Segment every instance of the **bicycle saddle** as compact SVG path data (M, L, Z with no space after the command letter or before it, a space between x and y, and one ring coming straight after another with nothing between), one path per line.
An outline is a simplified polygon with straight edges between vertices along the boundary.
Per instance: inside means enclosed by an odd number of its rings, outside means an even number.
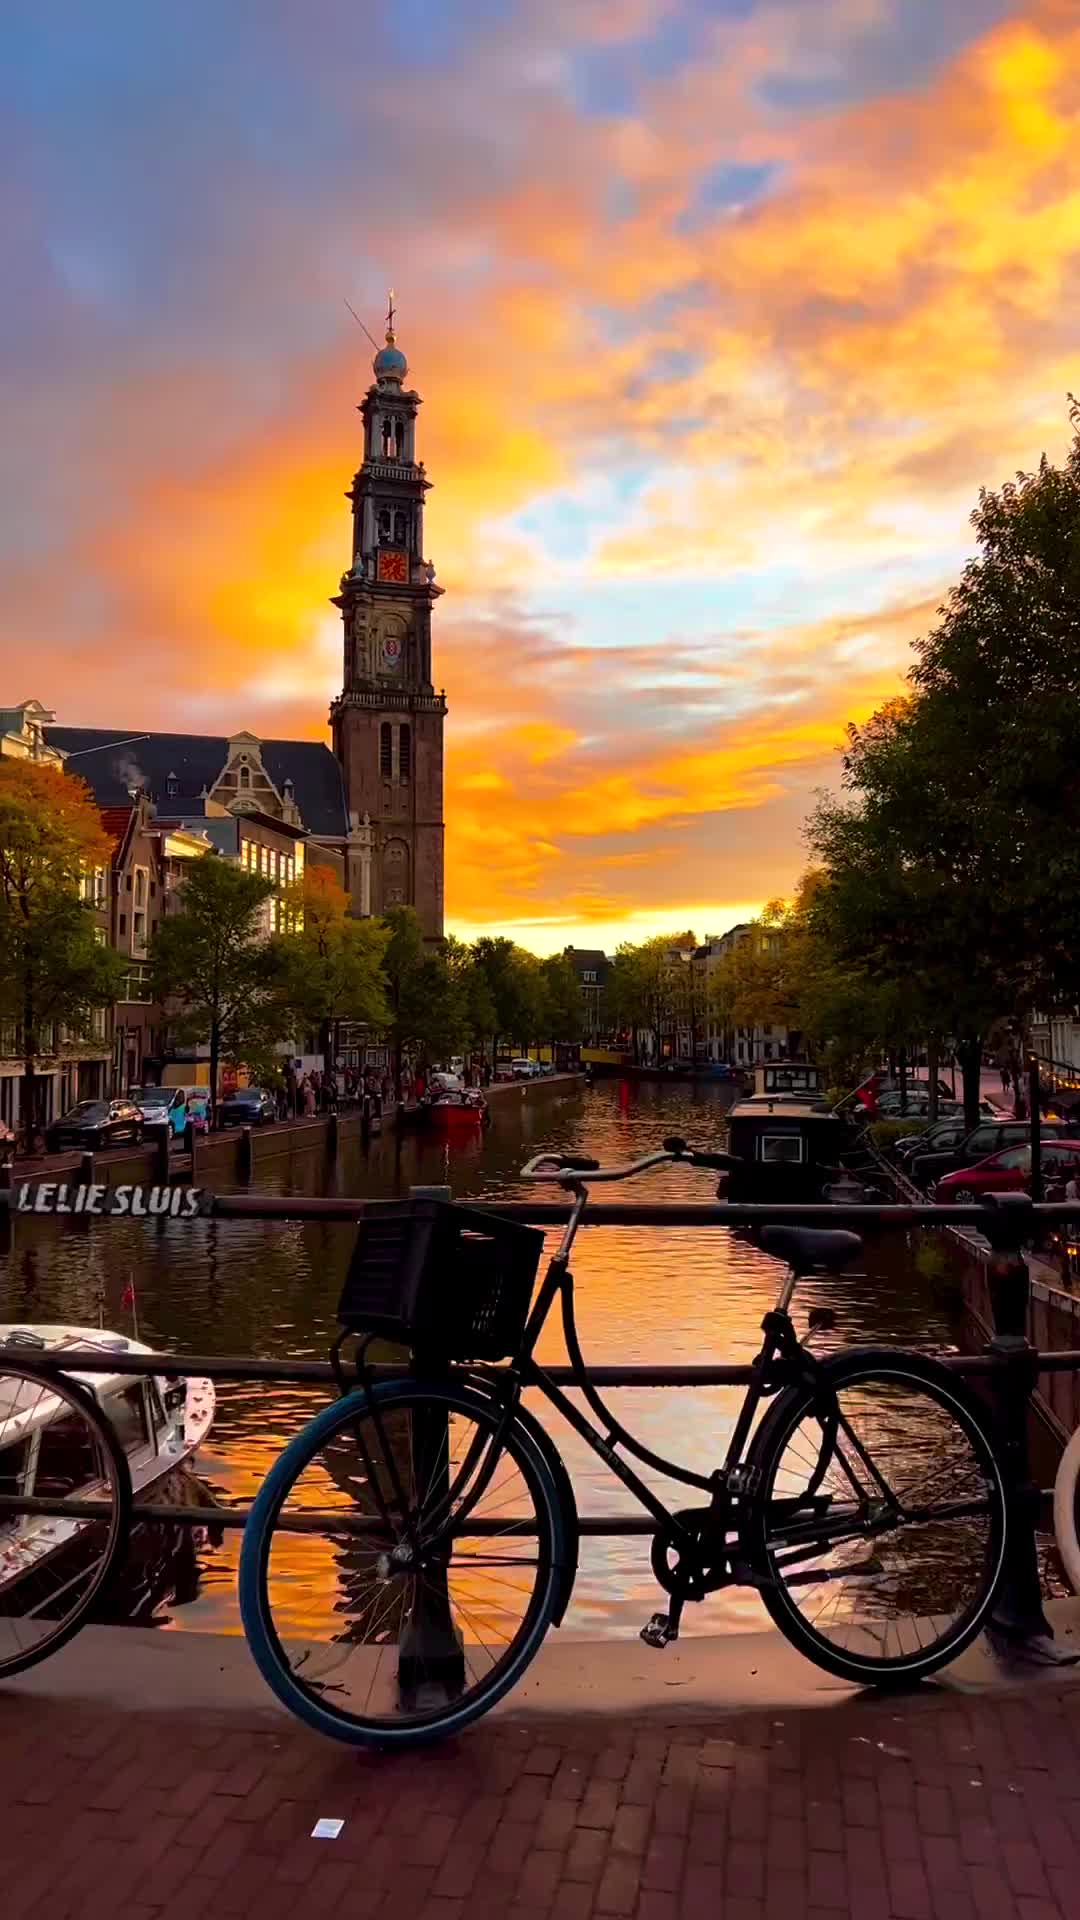
M818 1269L834 1272L848 1265L863 1248L860 1236L850 1231L827 1229L815 1229L790 1226L767 1226L760 1231L760 1243L766 1251L786 1261L798 1276Z

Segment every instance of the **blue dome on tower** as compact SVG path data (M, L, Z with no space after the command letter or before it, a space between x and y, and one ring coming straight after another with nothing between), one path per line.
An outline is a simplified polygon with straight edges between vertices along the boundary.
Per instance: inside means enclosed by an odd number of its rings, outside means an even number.
M386 335L386 345L377 352L373 361L373 369L377 382L381 385L389 383L400 384L407 377L408 369L406 357L396 345L394 332L388 328Z

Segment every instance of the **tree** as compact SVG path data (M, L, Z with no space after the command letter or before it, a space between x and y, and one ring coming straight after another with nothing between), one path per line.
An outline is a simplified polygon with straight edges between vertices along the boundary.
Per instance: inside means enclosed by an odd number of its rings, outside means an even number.
M535 1023L536 1001L526 964L527 959L511 940L501 937L483 936L474 943L472 951L474 959L484 979L494 1014L494 1021L491 1031L493 1072L496 1066L499 1039L504 1036L512 1040L531 1037L529 1030Z
M216 1112L220 1061L242 1062L249 1056L264 1056L269 1045L287 1035L288 1015L280 990L275 947L262 932L260 909L274 891L273 883L210 854L190 863L184 884L181 910L160 921L151 950L151 975L155 997L168 1007L171 1027L182 1041L209 1044L209 1100L211 1116Z
M29 1146L33 1146L39 1121L37 1061L46 1028L54 1024L86 1033L93 1010L115 1001L124 965L112 950L99 943L91 915L80 899L83 877L96 867L111 865L111 844L87 785L53 766L0 758L0 948L5 956L0 974L0 1013L19 1025L23 1066L22 1122Z
M296 929L275 939L272 960L279 982L278 991L284 1007L299 1024L318 1029L326 1072L333 1070L335 1023L344 1019L382 1028L388 1016L382 962L391 937L389 928L375 920L350 918L348 896L329 868L310 865L287 903L287 916Z
M539 964L540 1006L540 1025L536 1037L551 1043L553 1061L556 1044L580 1041L584 1026L584 1011L581 989L574 967L565 954L557 953L546 957Z
M425 1057L440 1057L458 1050L467 1032L467 1020L461 994L443 953L427 948L416 912L411 907L391 908L384 917L389 934L382 961L388 1014L387 1031L395 1056L395 1084L400 1091L404 1052L410 1046Z
M447 936L443 944L443 954L450 977L454 983L465 1030L465 1045L482 1051L484 1043L494 1034L497 1023L495 1006L486 975L470 947L452 936Z

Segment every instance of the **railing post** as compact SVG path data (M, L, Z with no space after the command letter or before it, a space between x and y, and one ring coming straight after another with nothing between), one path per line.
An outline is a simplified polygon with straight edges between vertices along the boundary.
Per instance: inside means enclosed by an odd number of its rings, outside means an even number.
M994 1331L988 1350L1001 1360L992 1377L999 1459L1004 1484L1007 1529L1005 1561L988 1631L1000 1650L1036 1665L1073 1665L1080 1656L1058 1646L1043 1606L1035 1533L1040 1509L1040 1492L1031 1479L1028 1430L1030 1399L1037 1377L1036 1354L1027 1333L1031 1279L1022 1249L1034 1236L1035 1225L1030 1197L1022 1192L988 1196L986 1234L992 1248L989 1275Z
M1041 1107L1040 1068L1038 1057L1032 1053L1029 1057L1028 1088L1031 1162L1030 1173L1030 1194L1033 1202L1040 1203L1045 1199L1042 1164Z
M463 1638L453 1622L445 1574L431 1570L426 1578L415 1581L412 1610L401 1631L398 1661L398 1686L403 1699L413 1699L422 1688L435 1686L451 1698L464 1690L466 1678ZM435 1513L449 1493L450 1476L448 1419L444 1412L421 1416L414 1414L412 1441L418 1484L425 1489L424 1505ZM449 1202L453 1195L447 1186L414 1186L409 1189L410 1198L427 1198Z

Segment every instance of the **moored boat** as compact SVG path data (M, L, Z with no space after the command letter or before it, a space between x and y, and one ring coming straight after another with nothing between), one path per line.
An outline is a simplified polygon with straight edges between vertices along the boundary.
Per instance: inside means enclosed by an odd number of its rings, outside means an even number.
M192 1457L210 1429L215 1411L215 1390L210 1379L179 1379L163 1376L73 1372L70 1377L89 1392L111 1425L130 1468L133 1495L138 1500ZM71 1458L71 1441L56 1398L45 1393L32 1407L0 1421L0 1483L30 1497L50 1479L56 1465L45 1453L64 1446L64 1487L77 1492ZM0 1524L0 1614L9 1610L20 1583L62 1554L77 1553L77 1540L93 1523L68 1515L19 1514ZM35 1352L94 1349L104 1355L151 1353L152 1347L109 1331L74 1326L0 1323L0 1343L15 1342L31 1366Z
M805 1063L785 1062L757 1068L754 1094L736 1103L728 1113L729 1147L735 1163L728 1177L726 1197L735 1202L809 1203L825 1199L825 1187L833 1182L842 1168L844 1151L851 1145L846 1125L825 1100L823 1070Z

